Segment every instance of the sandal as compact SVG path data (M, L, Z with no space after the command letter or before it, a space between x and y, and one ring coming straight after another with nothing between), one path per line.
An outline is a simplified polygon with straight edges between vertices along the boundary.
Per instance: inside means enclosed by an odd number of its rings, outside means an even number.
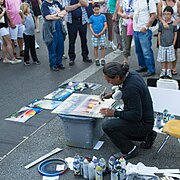
M172 70L171 74L172 72L172 75L177 75L177 71L176 70Z

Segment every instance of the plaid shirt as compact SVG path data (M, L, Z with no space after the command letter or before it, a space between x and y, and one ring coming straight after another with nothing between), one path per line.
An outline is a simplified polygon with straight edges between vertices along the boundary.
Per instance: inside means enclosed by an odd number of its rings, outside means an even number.
M88 24L88 17L87 12L85 7L81 7L82 13L82 25L86 24L87 22ZM70 12L68 12L67 18L67 22L72 24L72 13ZM65 6L70 6L70 1L72 0L65 0L66 2L65 1Z

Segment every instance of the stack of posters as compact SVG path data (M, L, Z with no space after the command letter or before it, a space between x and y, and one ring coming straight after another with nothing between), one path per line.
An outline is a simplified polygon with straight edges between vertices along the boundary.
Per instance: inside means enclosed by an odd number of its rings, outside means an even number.
M103 115L99 113L100 109L103 108L110 108L115 102L115 100L113 99L105 99L102 102L98 95L93 95L83 94L73 93L70 97L63 102L61 102L63 103L51 112L53 113L66 115L83 116L88 117L103 118Z

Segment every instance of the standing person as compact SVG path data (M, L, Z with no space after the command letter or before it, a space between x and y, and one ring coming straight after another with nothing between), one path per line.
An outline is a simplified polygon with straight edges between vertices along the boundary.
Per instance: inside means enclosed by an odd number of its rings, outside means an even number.
M103 13L106 17L107 22L108 38L108 44L110 45L107 45L115 51L117 48L113 41L114 37L114 29L112 17L113 17L112 13L110 13L109 4L108 5L108 0L104 0L104 2L101 6L101 13Z
M82 50L81 54L83 58L83 61L86 62L92 63L92 61L88 56L89 52L87 44L87 30L88 16L86 11L86 7L88 7L88 2L85 0L66 0L68 1L68 5L65 8L67 12L68 10L67 26L69 41L69 48L68 52L69 58L70 60L69 65L72 66L75 64L75 60L76 56L75 51L75 44L77 36L77 34L78 32L81 40L81 50Z
M66 14L66 12L62 7L58 1L52 0L44 0L41 7L41 12L44 19L43 26L43 39L47 45L49 58L49 65L51 70L54 71L58 71L61 69L65 69L64 65L62 63L62 58L64 51L64 38L62 28L62 23L61 18L63 18Z
M4 6L4 0L0 0L0 35L2 38L3 42L1 46L2 46L3 56L3 63L9 63L14 64L22 62L22 61L15 58L13 52L13 50L10 37L9 34L8 24L8 20L6 12L6 8ZM7 54L9 54L10 58L11 59L8 59Z
M128 63L128 58L131 54L131 46L133 35L134 34L128 34L127 27L128 29L128 26L132 25L134 9L134 0L121 0L120 2L120 6L118 14L123 20L121 27L122 33L123 43L124 49L123 56L124 54L124 59L123 63ZM132 28L132 33L133 31L133 26Z
M159 47L157 61L161 62L161 67L162 69L160 74L160 78L162 78L166 76L169 78L172 78L172 74L171 72L172 66L172 62L176 60L175 55L174 47L176 42L177 36L177 26L173 25L173 23L171 19L173 15L173 10L171 6L166 6L163 11L164 21L168 24L169 28L164 28L163 24L161 23L159 24L158 35L158 43Z
M169 28L169 25L164 21L163 14L164 8L167 6L171 6L173 9L174 14L173 15L171 19L172 20L174 25L178 25L179 21L180 23L180 2L177 0L160 0L160 2L158 4L158 17L159 21L163 24L164 28ZM176 66L178 56L177 58L177 56L178 52L177 54L177 49L180 48L180 27L178 26L177 27L178 29L177 34L177 38L175 46L174 45L175 50L176 60L172 62L172 75L177 75L177 71Z
M150 29L150 28L156 17L156 5L154 0L149 0L149 2L148 4L146 0L143 1L141 0L136 0L134 6L133 24L134 34L134 39L136 52L138 59L138 63L140 67L140 68L135 71L140 72L147 72L142 76L146 77L151 76L155 74L155 69L154 56L152 48L152 32Z
M20 56L22 56L24 55L23 48L23 27L21 18L19 14L20 4L21 6L21 0L5 0L5 4L6 10L9 20L9 28L10 36L12 41L12 45L15 56L18 59L20 59L19 55ZM20 52L18 57L16 53L14 47L15 47L15 43L17 40Z
M122 98L124 105L124 110L120 111L109 108L101 108L100 113L106 117L103 123L103 130L115 145L119 148L120 152L114 154L115 158L125 157L125 159L129 159L134 157L138 155L139 149L131 140L138 141L143 141L141 144L141 148L147 149L151 148L157 135L157 133L153 130L154 120L154 116L152 100L147 86L142 77L138 73L134 72L129 72L129 68L128 64L122 64L115 62L111 62L104 65L103 71L104 77L106 81L114 86L119 86L121 93L119 91L119 95L122 94ZM112 93L105 95L104 99L112 97ZM107 118L109 117L115 117L113 118Z
M90 30L92 34L92 42L94 49L94 53L96 66L100 66L100 63L98 55L98 43L100 43L101 57L101 65L104 66L105 64L105 58L104 60L105 54L105 44L106 42L105 31L107 27L107 24L105 15L100 13L100 5L96 3L95 3L93 7L94 15L91 15L90 18Z
M40 32L39 27L39 17L41 14L40 7L38 6L41 6L42 2L41 0L30 0L32 7L33 13L35 18L35 22L36 32L39 33Z
M30 59L29 55L29 51L30 51L32 59L33 59L34 64L40 64L40 62L37 57L35 46L35 27L34 20L31 13L30 12L30 5L27 3L22 3L20 7L19 13L22 19L22 23L24 24L25 28L23 34L24 41L25 45L24 56L24 65L30 65L29 59Z

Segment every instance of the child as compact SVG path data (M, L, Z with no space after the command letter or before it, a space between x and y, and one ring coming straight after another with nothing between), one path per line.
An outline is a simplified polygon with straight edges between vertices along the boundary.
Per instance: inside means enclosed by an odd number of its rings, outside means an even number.
M25 43L24 58L24 65L30 65L29 58L29 49L34 63L35 64L40 64L40 62L37 57L35 47L35 26L33 18L30 12L30 5L27 3L22 3L20 7L19 13L22 19L23 24L25 25L25 29L23 33L24 43Z
M4 6L4 0L0 0L0 36L1 36L3 41L2 45L3 59L3 63L7 63L14 64L22 62L23 61L19 60L14 57L13 50L10 37L9 35L8 24L8 20L5 7ZM9 54L10 58L10 59L7 58L7 54Z
M105 53L105 41L106 43L105 31L107 27L107 24L105 15L100 13L100 5L96 3L95 3L93 7L93 10L94 14L90 16L90 30L92 33L92 42L94 49L95 62L96 66L100 66L100 62L98 56L98 42L100 43L101 57L101 65L104 66L105 64L105 59L104 61Z
M172 64L172 62L176 60L175 56L175 52L174 47L176 41L177 35L177 26L174 26L172 20L171 22L171 18L173 15L173 11L172 7L168 6L166 6L163 12L165 22L167 22L169 26L169 28L164 28L164 27L162 23L159 25L158 34L158 41L159 47L157 61L160 62L161 62L161 67L162 69L160 74L160 78L169 77L167 78L172 78L171 68Z

